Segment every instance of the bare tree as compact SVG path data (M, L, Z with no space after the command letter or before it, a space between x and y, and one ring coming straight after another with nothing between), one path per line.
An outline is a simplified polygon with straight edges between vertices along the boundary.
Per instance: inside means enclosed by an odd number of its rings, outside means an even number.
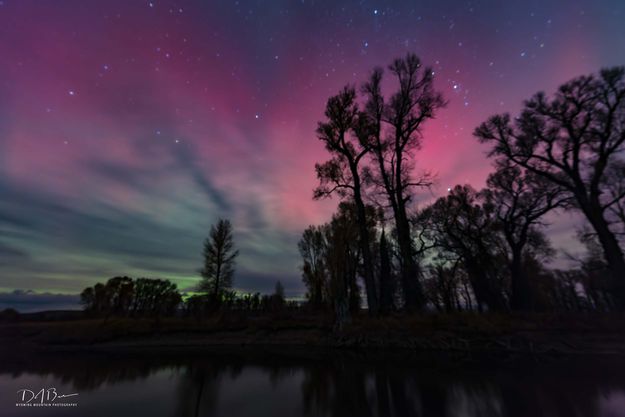
M520 116L512 121L508 114L493 116L475 130L475 135L480 141L494 144L490 154L507 159L511 162L547 179L567 192L574 200L575 205L586 217L596 233L608 264L621 309L625 308L625 259L617 238L610 226L606 211L619 202L625 194L610 195L605 188L611 167L620 160L625 149L625 67L601 70L599 76L591 75L579 77L561 86L552 99L548 99L544 93L539 93L526 102Z
M304 283L307 289L307 298L309 303L316 309L320 309L327 300L327 272L324 258L327 250L323 227L311 225L304 232L301 239L298 244L298 248L303 260L302 270Z
M339 211L333 215L331 221L323 226L326 245L325 262L329 275L329 293L336 319L336 328L340 329L351 320L351 314L355 307L359 307L360 299L360 291L356 279L361 256L358 243L359 229L357 219L354 213L353 205L344 202L339 205Z
M367 227L366 209L363 197L362 167L363 159L369 152L370 147L364 136L359 133L360 113L355 101L356 95L354 88L346 87L328 100L325 112L327 120L319 123L317 131L318 138L323 141L328 152L332 155L332 159L322 164L316 164L316 172L321 184L314 191L314 198L324 198L336 193L343 198L349 198L355 203L359 234L358 239L363 261L363 276L365 284L369 313L374 316L378 314L378 301L373 272L373 265L371 251L371 243Z
M427 222L427 238L434 243L439 251L455 255L450 257L459 259L468 276L479 310L486 306L491 310L500 311L506 310L506 303L500 270L500 262L503 243L497 229L492 215L484 205L480 204L478 193L469 186L461 186L457 185L447 196L439 198L434 204L424 209L420 214L421 222Z
M374 70L369 81L362 87L367 99L365 110L375 168L371 179L382 191L387 201L386 207L390 206L395 222L400 259L402 284L406 309L417 309L423 307L424 303L423 289L419 280L420 269L415 257L411 236L407 208L411 200L413 188L432 185L432 176L427 173L421 174L418 178L413 175L414 166L413 161L414 152L419 149L422 137L422 129L424 122L434 117L434 112L445 105L443 98L433 87L433 70L424 66L416 55L409 54L405 57L394 61L389 67L398 84L397 90L386 104L381 90L382 70L378 69Z
M483 190L481 194L486 203L491 206L492 211L498 222L509 249L509 263L511 287L510 307L515 310L528 310L532 308L532 293L528 277L523 269L523 258L530 248L537 248L532 243L540 244L546 241L538 229L543 225L541 218L551 210L563 204L566 199L560 187L531 172L502 162L498 167L497 171L491 174L487 180L488 188Z

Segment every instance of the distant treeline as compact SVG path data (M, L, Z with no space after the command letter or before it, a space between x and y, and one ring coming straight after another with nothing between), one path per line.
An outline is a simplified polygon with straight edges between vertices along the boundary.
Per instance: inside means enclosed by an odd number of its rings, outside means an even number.
M127 276L110 278L105 284L98 283L92 287L85 288L81 294L81 300L87 312L98 315L143 316L162 316L173 315L182 301L181 295L178 291L176 284L172 283L168 280L143 278L133 279Z
M193 316L200 318L218 312L232 311L253 312L277 312L296 307L297 303L285 301L283 286L278 283L274 294L269 295L238 293L231 290L224 290L216 297L212 294L194 294L183 299L175 284L167 280L142 278L135 279L126 276L110 278L106 283L98 283L92 287L85 288L81 294L81 301L86 312L95 316L139 317L161 317L179 315Z
M434 70L423 65L417 56L410 54L387 67L396 88L386 97L382 91L383 69L375 69L362 87L347 86L327 101L324 120L318 123L317 135L330 155L330 160L315 165L319 185L314 192L315 199L338 195L342 202L329 223L307 228L299 244L308 300L314 307L333 309L339 323L349 320L350 314L360 308L361 281L370 316L397 310L482 311L625 310L625 260L623 252L625 224L625 67L606 69L599 74L579 77L561 86L551 99L541 92L525 102L520 116L494 115L473 132L477 140L488 145L494 169L482 191L465 184L449 187L447 195L421 208L415 203L428 197L417 193L435 184L435 174L416 171L415 157L424 139L424 125L447 103L434 88ZM556 254L545 234L546 213L578 212L586 221L578 226L578 236L588 249L586 257L576 260L578 267L567 271L550 269L545 266Z

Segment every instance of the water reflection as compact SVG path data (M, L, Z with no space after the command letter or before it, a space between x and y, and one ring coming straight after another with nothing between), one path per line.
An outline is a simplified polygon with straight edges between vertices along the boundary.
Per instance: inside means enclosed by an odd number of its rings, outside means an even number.
M30 355L3 361L0 365L0 416L25 415L24 410L15 407L16 391L26 386L32 388L55 386L59 391L80 393L77 409L33 409L42 416L66 415L229 416L403 416L503 416L606 417L625 416L625 381L622 377L625 366L622 358L577 360L571 359L539 363L531 361L496 362L454 362L452 358L423 359L417 358L406 359L405 354L364 355L329 352L270 352L251 349L232 352L150 354Z

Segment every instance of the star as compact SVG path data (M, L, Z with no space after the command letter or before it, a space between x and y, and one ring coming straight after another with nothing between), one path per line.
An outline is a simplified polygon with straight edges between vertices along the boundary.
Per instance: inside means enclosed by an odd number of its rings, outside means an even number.
M76 94L74 90L69 90L68 93L70 96L74 96Z

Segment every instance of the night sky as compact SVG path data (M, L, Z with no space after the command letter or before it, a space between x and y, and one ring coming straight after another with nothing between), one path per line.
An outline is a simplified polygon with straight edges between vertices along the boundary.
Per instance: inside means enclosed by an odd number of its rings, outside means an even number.
M392 59L413 51L436 70L436 86L450 102L426 128L423 150L417 154L417 167L438 173L438 186L418 196L421 203L431 200L459 182L481 188L491 168L484 149L472 136L473 129L492 113L518 111L523 100L539 90L550 92L572 77L625 62L625 4L622 0L556 1L414 1L410 2L340 1L67 1L2 0L0 8L0 291L27 290L56 293L76 293L86 286L117 275L169 278L187 290L199 279L202 241L219 216L231 218L240 252L234 286L245 291L270 291L280 278L290 296L302 295L296 243L307 224L327 222L338 201L312 201L312 190L317 183L313 164L328 157L314 133L328 97L347 83L361 83L374 66L386 66ZM557 246L572 249L575 231L569 214L553 220L549 235Z

